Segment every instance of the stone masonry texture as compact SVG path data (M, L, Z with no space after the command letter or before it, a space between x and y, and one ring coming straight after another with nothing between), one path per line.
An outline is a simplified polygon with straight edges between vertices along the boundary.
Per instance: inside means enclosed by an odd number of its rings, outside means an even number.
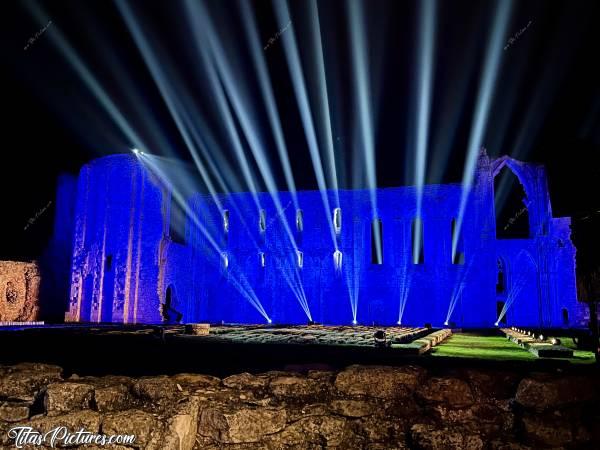
M39 309L39 298L40 274L39 268L37 262L0 261L0 322L15 321L33 321L37 320Z
M539 448L576 449L600 448L600 415L596 374L579 375L528 373L464 368L432 371L418 366L351 366L339 371L309 370L303 373L276 371L256 374L242 373L222 378L200 374L143 377L109 376L100 377L71 375L65 379L61 367L32 363L24 363L14 366L0 366L0 448L12 448L7 431L14 426L29 426L44 432L62 424L75 431L82 427L89 431L107 434L135 434L134 446L112 448L237 450L252 449L486 449L503 450Z

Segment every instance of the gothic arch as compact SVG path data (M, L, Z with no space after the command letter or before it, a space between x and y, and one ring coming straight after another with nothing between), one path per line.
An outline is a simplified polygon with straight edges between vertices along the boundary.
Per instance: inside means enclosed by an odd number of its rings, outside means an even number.
M493 178L497 176L504 167L508 167L517 177L522 185L528 198L534 198L535 188L534 186L535 182L534 174L532 173L531 164L524 163L505 155L492 161L491 165Z
M526 165L507 156L503 156L495 160L491 163L492 175L492 183L494 199L497 194L495 185L496 179L504 169L508 170L516 178L519 183L518 189L525 195L522 199L523 204L523 208L518 210L510 218L504 218L506 223L497 223L501 216L500 211L496 210L495 200L494 203L494 215L496 222L496 234L497 238L528 238L532 236L534 228L533 218L534 216L535 180L530 168ZM523 215L527 215L527 229L514 233L510 229L513 225Z

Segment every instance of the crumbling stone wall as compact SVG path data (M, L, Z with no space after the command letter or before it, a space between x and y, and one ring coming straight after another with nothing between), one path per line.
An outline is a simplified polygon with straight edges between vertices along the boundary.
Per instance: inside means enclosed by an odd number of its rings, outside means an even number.
M32 321L37 320L39 311L39 289L41 277L39 268L37 262L0 261L0 321Z
M47 431L59 426L109 434L136 434L135 448L146 449L216 450L283 449L464 449L600 448L600 413L598 406L597 375L525 374L492 370L457 369L433 373L421 367L351 366L342 371L272 372L257 374L241 373L221 379L209 375L189 374L135 378L116 376L62 378L60 367L38 364L22 364L11 367L0 367L0 446L9 447L8 430L16 425Z

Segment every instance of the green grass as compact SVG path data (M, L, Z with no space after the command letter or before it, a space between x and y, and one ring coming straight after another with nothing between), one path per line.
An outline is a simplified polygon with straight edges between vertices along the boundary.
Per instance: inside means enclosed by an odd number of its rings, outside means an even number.
M481 336L470 334L454 334L440 345L432 349L432 356L471 358L501 360L506 360L529 361L537 359L532 353L509 340L503 336ZM585 364L594 362L594 357L592 352L576 350L572 341L570 338L560 338L562 343L569 347L574 349L574 356L569 361L576 364Z
M577 347L572 338L568 337L559 337L562 346L569 348L574 350L573 358L570 361L574 363L581 363L585 364L590 363L594 363L594 356L593 352L589 351L578 350Z
M532 360L537 359L533 354L502 336L481 336L469 334L454 334L443 343L432 350L432 356L439 356L503 360Z

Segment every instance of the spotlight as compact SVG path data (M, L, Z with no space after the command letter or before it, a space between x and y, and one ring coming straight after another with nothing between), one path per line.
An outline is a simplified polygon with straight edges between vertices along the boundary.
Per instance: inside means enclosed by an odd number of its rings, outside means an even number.
M444 326L448 326L449 325L448 321L445 321L444 324Z
M316 323L315 321L311 320L310 319L307 323L308 326L315 325Z
M358 323L356 319L352 320L352 325L357 325Z
M540 341L544 341L544 337L541 333L538 338Z
M385 330L379 330L375 331L374 335L373 335L376 347L384 347L386 346L387 336Z
M402 324L400 320L397 322L397 325L401 326Z
M268 324L272 324L272 320L269 318L268 317L267 322Z
M140 150L136 148L132 148L131 150L135 155L136 153L136 155L140 153Z
M495 322L494 326L498 327L499 325L499 323L497 322Z
M554 345L560 345L561 343L560 339L556 338L554 338L554 337L550 339L551 344Z

